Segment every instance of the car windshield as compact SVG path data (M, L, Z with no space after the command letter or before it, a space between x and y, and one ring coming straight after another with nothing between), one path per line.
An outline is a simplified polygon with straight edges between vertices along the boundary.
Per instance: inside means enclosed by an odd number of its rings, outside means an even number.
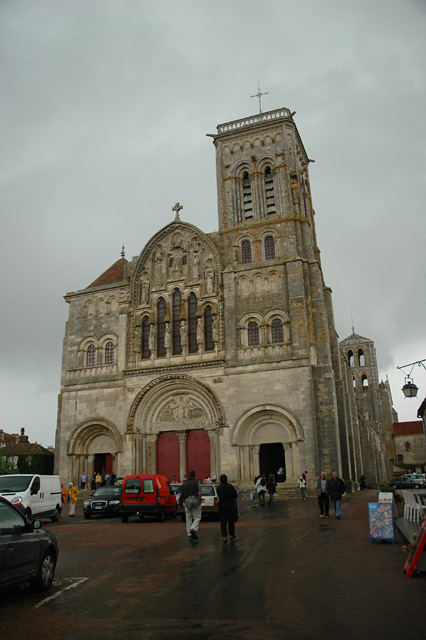
M118 495L118 497L121 493L121 487L117 486L117 487L106 486L98 489L94 494L95 497L105 496Z
M0 492L18 492L23 491L27 489L33 476L31 475L15 476L17 475L8 475L4 476L0 476Z
M209 485L205 486L201 486L201 495L204 496L215 496L215 490L213 486Z

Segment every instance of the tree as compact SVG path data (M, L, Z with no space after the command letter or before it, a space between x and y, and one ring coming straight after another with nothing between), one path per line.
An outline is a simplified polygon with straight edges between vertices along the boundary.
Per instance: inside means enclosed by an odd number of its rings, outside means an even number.
M4 475L13 473L14 471L11 465L10 464L4 456L0 454L0 475Z

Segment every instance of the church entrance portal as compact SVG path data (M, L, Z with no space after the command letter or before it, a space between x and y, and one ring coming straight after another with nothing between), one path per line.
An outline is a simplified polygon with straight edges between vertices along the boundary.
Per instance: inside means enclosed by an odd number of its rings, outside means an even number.
M94 473L100 473L103 477L107 473L113 474L113 456L109 453L99 453L94 455Z
M269 443L265 444L261 444L259 452L259 462L260 474L266 474L273 473L278 481L278 471L282 466L285 471L285 455L283 445L282 443ZM285 480L285 473L283 478Z

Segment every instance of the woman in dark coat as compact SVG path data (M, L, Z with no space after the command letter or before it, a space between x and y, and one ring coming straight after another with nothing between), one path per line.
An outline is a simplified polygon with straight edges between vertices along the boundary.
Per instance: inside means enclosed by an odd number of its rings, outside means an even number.
M221 526L221 533L223 538L223 542L227 543L227 530L229 527L229 535L231 540L235 539L235 523L237 520L238 514L236 500L238 495L236 490L232 485L227 483L227 476L223 473L220 477L220 484L217 488L217 492L219 500L218 508Z

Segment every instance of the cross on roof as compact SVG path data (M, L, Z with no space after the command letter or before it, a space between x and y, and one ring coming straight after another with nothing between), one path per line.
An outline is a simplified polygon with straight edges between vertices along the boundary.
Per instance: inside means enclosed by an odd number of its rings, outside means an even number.
M260 85L258 80L258 93L251 96L250 97L252 98L257 97L259 101L259 112L262 113L261 102L261 96L266 95L270 92L266 92L262 93L260 90Z
M172 209L173 212L174 210L176 214L175 216L175 220L180 220L179 214L183 207L179 202L177 202Z

